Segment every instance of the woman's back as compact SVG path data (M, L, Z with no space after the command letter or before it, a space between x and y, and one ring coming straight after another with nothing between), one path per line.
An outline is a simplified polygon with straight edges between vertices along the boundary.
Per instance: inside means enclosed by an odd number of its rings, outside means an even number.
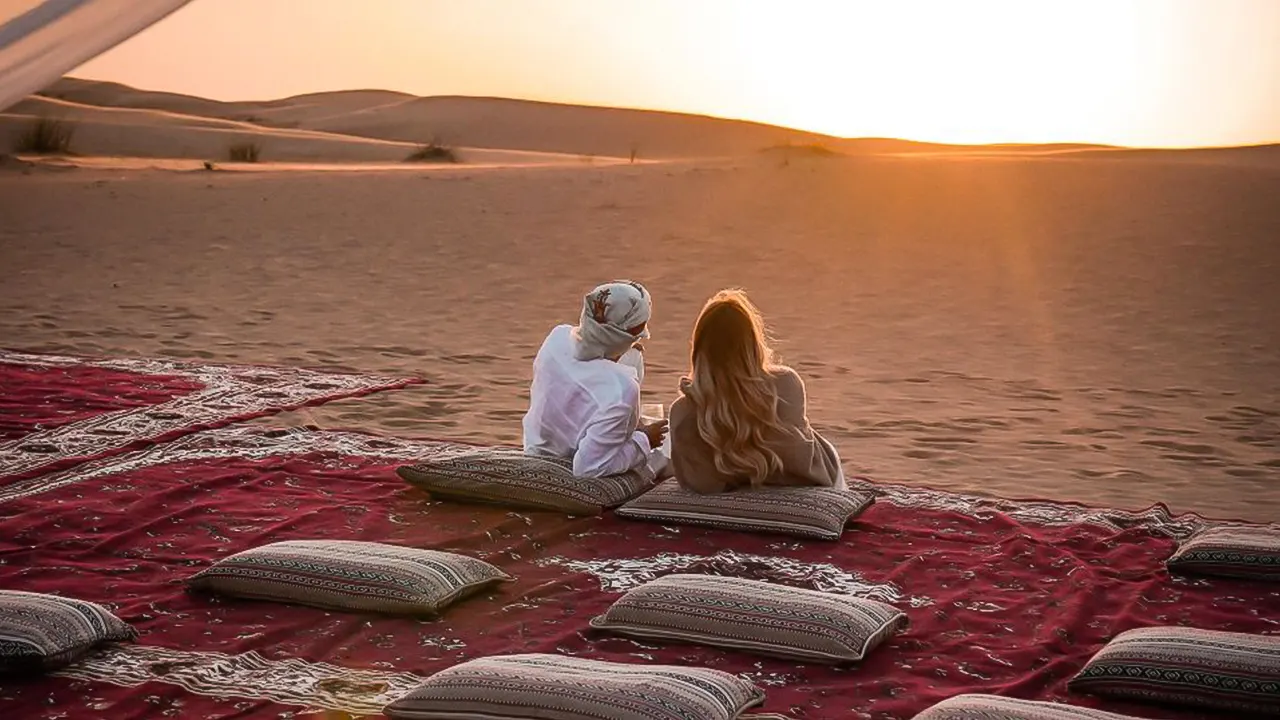
M782 469L770 472L761 485L844 487L844 479L838 455L832 446L813 430L808 420L805 385L799 375L792 368L777 366L768 370L777 398L777 424L783 432L770 432L764 442L765 447L777 456ZM723 471L716 464L716 451L699 430L698 403L688 392L688 381L681 385L685 393L673 403L669 413L672 450L671 463L677 480L685 487L698 493L715 493L751 485L750 477Z

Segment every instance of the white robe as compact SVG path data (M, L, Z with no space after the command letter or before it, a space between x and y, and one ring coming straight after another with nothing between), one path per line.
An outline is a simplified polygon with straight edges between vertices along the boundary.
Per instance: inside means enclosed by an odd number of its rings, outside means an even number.
M656 472L665 464L660 453L651 448L647 436L638 430L642 363L633 359L625 363L602 359L583 361L575 359L571 325L560 325L551 331L535 357L529 409L523 419L525 453L532 455L573 458L573 474L586 477L599 477L638 469L647 464Z

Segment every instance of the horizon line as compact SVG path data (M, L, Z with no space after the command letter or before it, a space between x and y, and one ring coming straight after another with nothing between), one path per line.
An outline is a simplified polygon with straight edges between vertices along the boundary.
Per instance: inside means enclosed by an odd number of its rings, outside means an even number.
M277 103L303 98L350 93L385 93L403 96L406 100L456 99L498 101L564 107L662 115L720 121L788 131L836 142L888 141L947 147L975 148L1072 146L1096 149L1139 150L1204 150L1261 148L1280 145L1280 138L1251 143L1220 145L1128 145L1078 140L1031 141L998 141L982 143L963 143L898 136L839 136L793 126L780 125L747 118L685 111L622 105L597 104L508 96L451 94L433 95L418 95L400 90L368 87L315 91L265 99L225 100L183 92L143 88L116 81L84 77L68 74L32 95L47 97L46 92L59 82L66 80L117 86L144 93L163 94L222 104L260 104Z

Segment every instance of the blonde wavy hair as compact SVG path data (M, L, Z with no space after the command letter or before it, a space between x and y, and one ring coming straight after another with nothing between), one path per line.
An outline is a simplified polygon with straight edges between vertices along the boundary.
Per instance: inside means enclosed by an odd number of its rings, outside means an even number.
M681 386L694 405L699 435L713 449L715 467L722 473L747 479L753 487L759 487L771 476L782 471L781 459L769 446L769 439L785 436L787 431L778 418L778 398L772 371L777 368L761 314L741 289L721 290L705 304L696 323L692 338L690 373Z

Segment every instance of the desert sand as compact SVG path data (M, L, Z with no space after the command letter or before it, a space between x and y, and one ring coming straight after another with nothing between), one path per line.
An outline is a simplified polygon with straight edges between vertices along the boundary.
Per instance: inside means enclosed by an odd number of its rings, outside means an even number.
M374 91L233 104L65 80L46 98L33 98L0 116L0 140L52 108L78 122L73 151L90 157L0 165L0 345L37 351L140 355L423 375L430 384L260 421L494 443L518 442L533 353L552 324L575 321L582 294L601 281L625 276L647 283L656 297L645 400L670 402L686 362L688 335L702 300L722 286L746 287L767 315L784 359L808 381L811 419L840 447L848 472L882 480L1015 497L1045 497L1134 509L1156 503L1221 518L1280 520L1280 160L1276 147L1186 151L1140 151L1068 146L958 148L887 141L844 141L732 121L480 99L423 99ZM269 164L222 173L197 169L243 139L262 143ZM418 144L440 135L459 147L460 165L407 165L397 162ZM784 143L825 145L837 154L759 150ZM624 162L633 145L643 162Z

